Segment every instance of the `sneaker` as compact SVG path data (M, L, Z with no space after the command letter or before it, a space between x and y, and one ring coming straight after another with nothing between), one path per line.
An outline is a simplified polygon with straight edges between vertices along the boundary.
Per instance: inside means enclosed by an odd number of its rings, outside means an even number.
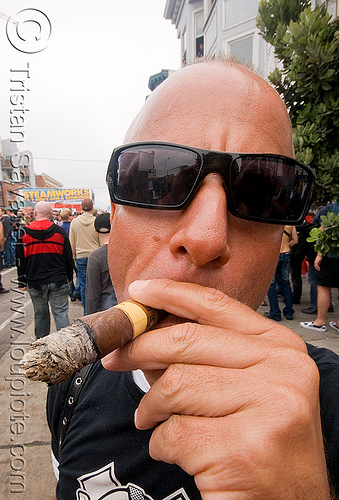
M329 323L330 327L334 329L338 334L339 332L339 328L336 324L336 322L332 321L330 322Z
M302 313L307 314L313 314L313 315L317 314L317 309L314 309L314 308L310 306L310 307L302 309L301 310Z
M315 331L326 332L327 330L327 326L325 325L319 325L321 326L316 325L315 326L313 322L300 322L300 326L301 326L306 329L314 330Z

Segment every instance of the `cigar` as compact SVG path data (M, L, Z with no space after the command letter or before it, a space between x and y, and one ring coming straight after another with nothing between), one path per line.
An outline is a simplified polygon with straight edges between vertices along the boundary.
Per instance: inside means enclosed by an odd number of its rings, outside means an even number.
M27 379L44 382L50 385L57 384L65 380L85 366L98 360L104 356L127 343L151 328L166 315L165 311L154 309L132 300L128 300L111 308L76 320L68 326L56 332L39 339L33 342L21 361L21 366Z

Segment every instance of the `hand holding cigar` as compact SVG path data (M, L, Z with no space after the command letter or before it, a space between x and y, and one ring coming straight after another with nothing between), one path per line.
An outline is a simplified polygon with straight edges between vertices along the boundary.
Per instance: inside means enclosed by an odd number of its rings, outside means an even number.
M152 327L163 318L166 313L143 305L133 300L128 300L107 310L86 316L77 320L70 325L54 333L37 340L30 346L30 350L23 357L21 365L24 371L25 377L32 380L45 382L49 385L60 383L85 366L100 359L114 350L132 340Z

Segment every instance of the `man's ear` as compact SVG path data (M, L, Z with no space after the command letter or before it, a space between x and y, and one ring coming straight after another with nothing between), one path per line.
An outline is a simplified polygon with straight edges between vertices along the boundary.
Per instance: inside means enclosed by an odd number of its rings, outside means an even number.
M116 207L116 205L115 204L111 202L111 209L110 220L111 224L114 216L114 215Z

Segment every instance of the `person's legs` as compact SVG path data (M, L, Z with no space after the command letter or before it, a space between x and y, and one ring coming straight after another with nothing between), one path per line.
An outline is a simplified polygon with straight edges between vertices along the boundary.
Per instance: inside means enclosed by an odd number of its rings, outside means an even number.
M9 290L4 288L1 280L1 272L0 274L0 294L8 293L9 291ZM0 265L0 269L1 271L1 267Z
M4 259L4 267L11 267L13 262L14 257L12 256L11 237L10 235L6 240L3 253Z
M309 269L308 280L310 287L310 304L312 308L316 311L317 309L317 294L316 275L316 271L314 265L314 263L309 261Z
M80 292L80 288L79 277L76 266L75 267L74 269L76 274L76 279L74 287L74 289L72 292L73 299L76 300L76 299L81 300Z
M317 291L316 276L316 272L313 261L309 261L309 265L308 280L310 287L310 306L306 308L301 309L301 313L315 315L317 314Z
M15 260L16 258L16 249L17 235L17 231L13 231L11 238L11 245L12 263L11 261L12 266L15 266L16 264Z
M69 286L69 295L72 299L73 295L75 289L74 282L72 281Z
M69 285L69 290L68 294L71 300L74 301L76 300L76 296L75 298L74 295L75 291L74 278L71 283ZM73 279L74 277L74 270L76 273L76 267L73 261Z
M267 294L269 300L270 310L268 314L268 317L277 321L281 321L281 313L278 302L277 287L276 289L277 280L277 276L279 273L280 266L278 261L277 269L273 278Z
M73 295L79 295L80 297L80 286L79 279L77 271L76 272L76 281L74 290Z
M79 280L81 300L83 305L84 310L84 314L86 314L85 311L85 295L86 279L87 263L88 259L87 257L85 258L80 258L76 260L77 271Z
M293 304L299 304L301 299L302 291L302 285L301 270L303 255L296 251L293 253L291 253L290 264L290 271L292 283L293 293L292 292L293 298Z
M288 319L292 319L294 314L293 305L293 297L289 277L290 257L290 253L281 253L279 259L280 267L279 265L280 273L280 288L285 302L285 306L283 310L284 316Z
M30 295L33 305L34 309L35 329L35 335L37 339L45 336L50 333L50 315L48 301L48 285L42 284L40 291L34 288L28 287L28 291Z
M317 285L317 308L318 312L316 320L315 319L314 324L320 326L320 325L324 325L326 322L327 314L330 303L331 297L330 293L331 289L329 287L325 287L321 285Z
M8 293L10 291L5 289L2 283L1 274L2 268L3 270L2 262L1 251L0 254L0 294Z
M48 296L49 301L56 326L56 329L59 330L69 325L69 320L68 313L69 309L68 296L69 287L68 284L57 285L56 283L50 283L48 286L49 291Z

